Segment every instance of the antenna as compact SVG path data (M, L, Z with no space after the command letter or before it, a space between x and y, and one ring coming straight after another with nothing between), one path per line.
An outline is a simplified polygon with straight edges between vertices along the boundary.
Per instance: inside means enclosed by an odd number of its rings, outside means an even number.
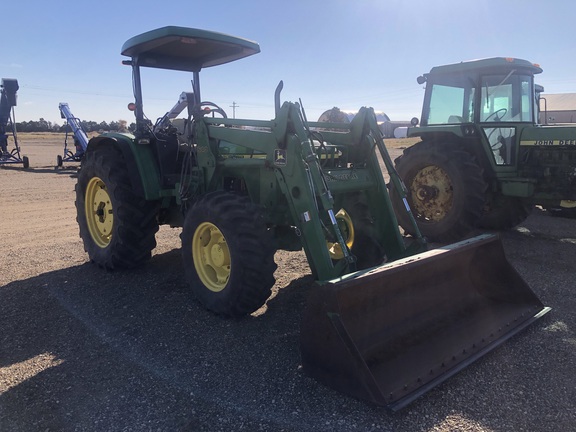
M235 103L237 102L233 102L231 106L229 106L233 108L233 119L235 119L235 109L240 106Z

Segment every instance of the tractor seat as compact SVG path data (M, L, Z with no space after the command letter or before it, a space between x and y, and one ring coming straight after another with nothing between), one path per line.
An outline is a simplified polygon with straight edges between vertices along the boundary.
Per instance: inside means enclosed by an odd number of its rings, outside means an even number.
M463 123L463 117L461 116L454 115L450 115L448 119L448 123L450 124L457 123Z

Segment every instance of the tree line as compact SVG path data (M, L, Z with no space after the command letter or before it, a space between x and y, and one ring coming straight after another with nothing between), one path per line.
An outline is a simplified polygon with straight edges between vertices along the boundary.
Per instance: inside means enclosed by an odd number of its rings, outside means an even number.
M41 117L38 121L24 121L15 123L17 132L71 132L71 129L67 122L62 125L48 121ZM81 120L79 123L86 133L93 132L111 131L124 132L131 132L135 131L136 125L135 123L127 124L127 121L123 120L107 122L103 121L102 122L88 121ZM7 125L7 132L12 132L12 125L11 124Z

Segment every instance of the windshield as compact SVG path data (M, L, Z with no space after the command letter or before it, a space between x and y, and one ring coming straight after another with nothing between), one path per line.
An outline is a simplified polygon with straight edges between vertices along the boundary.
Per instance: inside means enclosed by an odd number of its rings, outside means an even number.
M451 76L447 76L436 82L428 84L429 92L429 103L424 105L429 107L428 112L424 114L422 121L423 125L429 125L450 124L468 122L472 122L474 117L474 100L475 90L472 79L466 78L462 78Z
M477 89L475 81L471 78L458 75L450 75L430 77L427 87L427 100L423 114L422 125L441 125L474 122L533 122L532 95L532 77L528 75L517 75L512 72L506 74L490 75L482 76ZM475 95L480 91L480 101L475 103Z
M481 84L482 85L480 117L480 122L531 122L533 118L532 105L532 96L533 94L531 77L526 75L513 75L511 73L507 75L497 75L483 76Z

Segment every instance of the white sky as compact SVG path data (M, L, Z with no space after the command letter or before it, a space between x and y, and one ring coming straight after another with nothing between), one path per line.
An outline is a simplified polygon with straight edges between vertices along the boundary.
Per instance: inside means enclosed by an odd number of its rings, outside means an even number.
M545 87L545 93L576 93L576 58L574 46L576 3L567 1L499 0L470 1L460 0L221 0L217 1L175 0L166 2L142 0L54 1L20 0L3 2L1 10L0 78L17 78L20 86L15 114L17 122L44 119L62 125L57 103L67 102L75 116L83 120L104 121L135 120L125 106L133 100L130 68L121 64L120 48L126 40L140 33L168 25L193 27L225 33L259 42L262 53L237 62L201 71L202 98L217 103L232 115L231 105L236 102L236 118L271 119L274 114L273 94L278 81L285 81L281 100L302 101L309 120L316 120L322 112L335 106L352 112L365 105L386 113L393 120L406 120L419 115L423 90L415 78L437 65L485 57L518 57L540 64L545 71L536 80ZM191 73L143 69L145 115L154 120L173 106L181 92L190 90Z

